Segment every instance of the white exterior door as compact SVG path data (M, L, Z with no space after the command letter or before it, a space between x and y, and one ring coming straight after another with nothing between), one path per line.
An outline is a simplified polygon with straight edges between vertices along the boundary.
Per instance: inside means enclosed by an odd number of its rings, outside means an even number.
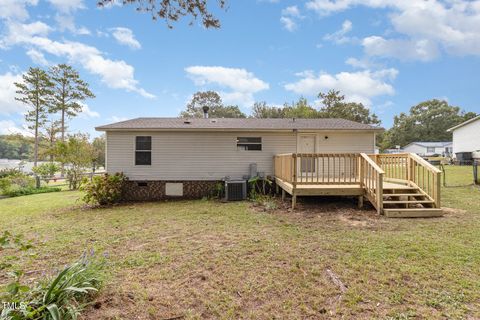
M306 153L308 154L315 153L316 149L316 135L309 134L311 135L300 135L299 140L298 153ZM316 170L316 162L314 158L302 157L300 163L300 171L302 175L313 174Z

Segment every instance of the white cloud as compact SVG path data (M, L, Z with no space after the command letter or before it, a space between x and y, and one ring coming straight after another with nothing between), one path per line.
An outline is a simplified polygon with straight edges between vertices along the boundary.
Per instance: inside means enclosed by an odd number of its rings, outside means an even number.
M359 59L351 57L345 61L346 64L351 66L355 68L364 69L368 69L373 67L377 67L376 65L367 59L365 58Z
M402 1L386 0L311 0L305 5L308 9L313 10L322 15L326 15L346 10L356 6L364 6L375 9L385 9L390 11L388 15L394 30L398 35L388 39L375 35L366 38L364 45L366 52L375 55L399 58L404 57L426 61L432 59L438 55L441 49L449 54L462 56L467 55L480 55L480 5L480 1L453 0L449 1L431 0L427 1L407 0ZM399 53L401 45L402 49L404 54Z
M352 29L352 22L348 20L345 20L342 25L341 29L335 32L330 34L326 34L323 38L324 40L331 41L337 44L342 44L350 42L354 40L353 38L347 36L347 35Z
M74 15L66 14L56 14L55 19L58 25L59 31L63 31L67 30L74 34L79 35L90 35L91 33L89 29L85 27L79 27L75 24L75 20L73 16Z
M26 6L34 6L38 4L38 0L0 0L0 18L5 19L20 20L26 20L29 16Z
M22 42L26 42L36 36L46 36L53 29L43 22L38 21L33 23L25 24L14 22L4 23L8 30L7 34L0 38L0 47L8 47Z
M112 122L120 122L125 121L129 119L128 117L116 116L114 116L116 115L112 116L106 119L109 121Z
M117 40L117 42L123 45L125 45L133 49L140 49L141 45L139 41L135 39L135 37L131 29L123 27L119 27L115 28L111 28L113 37Z
M80 103L82 107L82 111L83 112L79 113L79 117L84 118L99 118L100 116L100 114L98 112L91 110L87 104L81 103Z
M96 48L79 42L65 41L61 42L52 40L45 36L49 30L45 27L46 25L40 22L36 22L28 25L13 23L8 24L9 33L0 43L5 45L23 45L41 52L68 59L72 63L78 63L91 73L100 76L103 82L111 88L118 89L123 89L129 91L136 92L147 98L154 98L155 96L141 88L134 76L134 67L121 60L113 60L105 58L103 53Z
M253 95L258 92L269 89L269 84L259 79L252 73L244 69L236 68L230 68L218 66L191 66L184 69L197 86L213 85L232 90L229 92L221 92L222 96L227 103L237 103L245 106L251 104L253 100Z
M427 39L413 40L385 39L379 36L373 36L363 39L362 44L367 55L372 56L376 56L393 57L402 60L415 60L428 61L436 58L439 54L436 43Z
M56 9L64 13L70 14L71 13L80 9L84 9L85 7L83 0L48 0Z
M301 15L300 11L297 6L291 6L284 8L281 13L281 16L280 21L285 29L291 32L295 31L298 27L297 20L305 18Z
M31 132L26 128L26 126L21 127L17 125L14 121L10 120L0 120L0 134L4 135L7 134L21 134L25 136L33 136Z
M320 92L328 91L332 89L341 91L346 97L346 101L359 102L369 106L373 97L385 95L393 95L395 91L391 83L396 77L399 72L395 69L381 69L383 70L373 71L367 70L355 72L341 72L334 75L322 72L317 74L311 71L305 71L297 74L301 79L296 82L290 83L285 85L285 89L300 94L310 96L315 96Z
M49 64L43 53L35 49L29 49L26 53L30 58L33 62L39 65L43 65L45 66Z
M14 113L23 113L26 109L26 105L20 102L15 100L16 92L16 87L13 82L18 82L22 81L22 74L15 74L8 72L0 76L0 114L8 115Z

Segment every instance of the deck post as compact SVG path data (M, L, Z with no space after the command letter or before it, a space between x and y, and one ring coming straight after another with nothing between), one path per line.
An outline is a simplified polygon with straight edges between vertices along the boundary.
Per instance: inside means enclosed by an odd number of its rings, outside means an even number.
M293 193L292 196L292 210L294 210L296 205L297 197L295 193Z
M363 195L359 195L361 196L358 196L358 207L359 209L363 208L364 202Z
M377 178L376 188L377 204L377 210L378 214L382 214L383 210L383 173L378 173Z
M441 172L437 172L435 176L436 178L436 186L435 203L435 207L437 208L441 208Z
M286 193L284 189L282 187L282 193L281 191L282 195L282 201L285 201L285 195L286 197L285 193Z

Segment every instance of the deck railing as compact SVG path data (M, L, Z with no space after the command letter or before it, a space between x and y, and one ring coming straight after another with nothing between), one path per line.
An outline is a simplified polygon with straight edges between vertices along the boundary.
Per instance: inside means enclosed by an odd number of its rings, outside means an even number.
M435 204L435 208L440 208L440 197L441 193L440 186L440 181L441 171L419 156L413 153L402 153L398 154L383 154L369 155L385 172L385 178L395 181L397 180L406 181L412 186L420 188Z
M359 176L361 185L365 190L365 195L369 200L375 207L380 214L383 208L383 181L385 173L367 154L361 153L359 160L359 170L360 174Z
M436 208L440 208L440 179L441 171L420 157L413 153L367 155L363 153L289 153L274 155L274 163L275 177L291 184L294 188L298 185L310 185L323 184L340 185L357 184L362 186L365 190L365 194L380 212L383 206L383 180L417 187L429 198L433 201Z
M408 173L408 180L413 184L421 189L431 200L435 202L435 207L440 209L441 183L441 171L422 158L415 154L409 154Z
M275 176L287 182L294 184L360 184L359 176L358 165L359 154L353 153L319 154L321 153L294 153L292 154L282 154L274 156L274 162Z
M387 178L397 180L408 180L408 173L407 166L409 159L409 155L407 152L402 154L375 154L370 156L380 168L382 168L385 173L384 177Z

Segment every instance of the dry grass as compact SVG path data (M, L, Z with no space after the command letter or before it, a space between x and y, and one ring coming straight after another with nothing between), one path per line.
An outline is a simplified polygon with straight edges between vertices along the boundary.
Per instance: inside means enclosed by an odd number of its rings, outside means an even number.
M223 318L342 319L414 319L480 319L480 191L475 186L447 189L443 191L445 204L450 207L445 217L437 219L388 219L377 216L373 210L356 210L354 198L312 199L301 204L299 209L292 213L286 205L272 212L266 212L245 202L224 204L211 201L188 201L133 204L107 209L84 209L75 201L78 193L64 192L0 200L0 224L2 228L35 239L34 255L5 250L0 252L0 257L28 271L31 279L73 260L86 249L94 248L97 253L108 252L111 264L109 283L85 315L86 319L165 319L178 317L188 319ZM327 271L331 271L347 287L344 292ZM0 276L0 284L7 279Z

